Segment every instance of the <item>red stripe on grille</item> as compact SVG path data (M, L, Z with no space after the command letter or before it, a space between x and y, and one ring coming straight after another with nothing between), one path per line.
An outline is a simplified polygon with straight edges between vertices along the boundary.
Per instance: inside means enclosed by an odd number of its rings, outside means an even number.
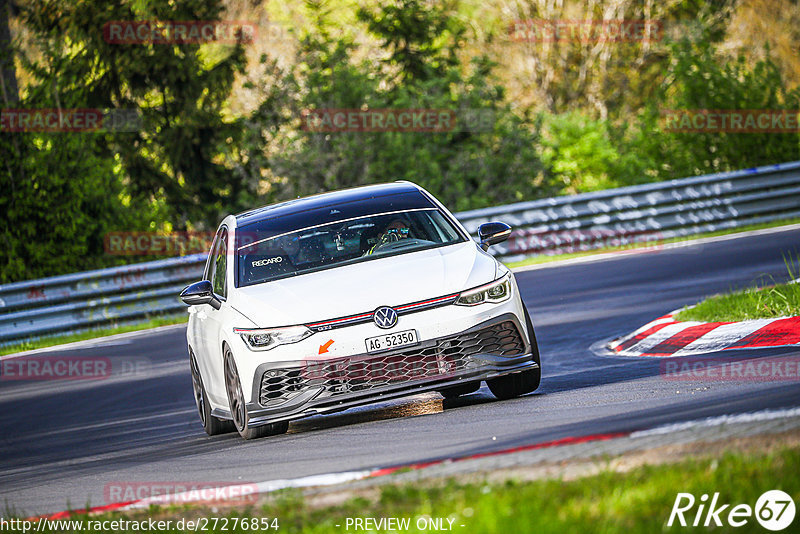
M404 310L402 311L440 302L444 302L456 298L459 294L455 294L419 302L405 305L393 308L397 311ZM308 327L315 327L327 325L331 325L358 319L370 317L372 316L374 312L361 314L338 319L307 324Z
M398 310L403 310L422 306L438 302L440 302L456 298L459 295L457 294L447 296L438 298L411 304L401 306L394 309Z
M312 323L306 326L316 326L339 323L362 318L369 317L373 314L371 313L367 313L349 317L328 321L325 321L316 323Z

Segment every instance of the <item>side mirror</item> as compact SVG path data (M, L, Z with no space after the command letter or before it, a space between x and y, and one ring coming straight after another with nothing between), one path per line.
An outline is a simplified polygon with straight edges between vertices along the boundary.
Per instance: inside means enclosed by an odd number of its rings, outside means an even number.
M181 292L180 297L183 302L189 306L196 305L209 304L216 309L220 309L221 303L213 294L213 288L211 282L207 280L203 280L192 284L188 286Z
M507 240L512 230L510 226L501 222L489 222L481 225L478 230L478 236L480 240L480 246L484 251L488 250L489 246L497 244Z

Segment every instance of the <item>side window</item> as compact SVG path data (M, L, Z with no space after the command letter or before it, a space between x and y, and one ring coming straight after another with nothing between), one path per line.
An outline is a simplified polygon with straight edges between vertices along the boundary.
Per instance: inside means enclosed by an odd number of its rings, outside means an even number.
M222 229L215 243L214 252L209 265L210 267L211 281L214 293L222 297L227 297L226 286L227 247L227 239L228 235L226 229Z
M218 232L215 236L212 242L209 252L209 260L207 261L203 277L203 280L211 281L211 278L214 266L214 259L216 250L221 236L221 232Z

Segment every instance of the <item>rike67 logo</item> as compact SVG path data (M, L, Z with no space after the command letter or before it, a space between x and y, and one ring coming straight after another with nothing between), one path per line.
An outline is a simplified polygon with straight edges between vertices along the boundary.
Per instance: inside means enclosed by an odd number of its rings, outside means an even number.
M728 526L737 528L746 525L755 517L756 521L764 528L773 531L782 531L791 525L795 517L796 510L794 502L790 495L780 490L770 490L760 496L753 507L748 504L739 504L732 506L728 503L723 504L720 500L720 494L715 491L709 503L709 494L704 494L697 500L693 494L687 493L678 493L674 503L666 526L671 528L674 524L686 527L717 527Z

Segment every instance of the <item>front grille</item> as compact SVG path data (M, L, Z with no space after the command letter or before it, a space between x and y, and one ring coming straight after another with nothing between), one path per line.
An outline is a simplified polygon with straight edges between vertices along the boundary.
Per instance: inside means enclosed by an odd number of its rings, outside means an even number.
M445 377L467 369L473 364L468 357L475 354L516 355L523 354L525 345L516 325L510 320L472 332L439 339L435 345L424 348L412 347L401 352L395 352L384 355L369 355L342 359L305 362L304 366L287 369L270 369L262 375L259 399L261 405L265 407L279 406L306 390L322 388L331 396L365 391L391 385L396 385L432 377Z

